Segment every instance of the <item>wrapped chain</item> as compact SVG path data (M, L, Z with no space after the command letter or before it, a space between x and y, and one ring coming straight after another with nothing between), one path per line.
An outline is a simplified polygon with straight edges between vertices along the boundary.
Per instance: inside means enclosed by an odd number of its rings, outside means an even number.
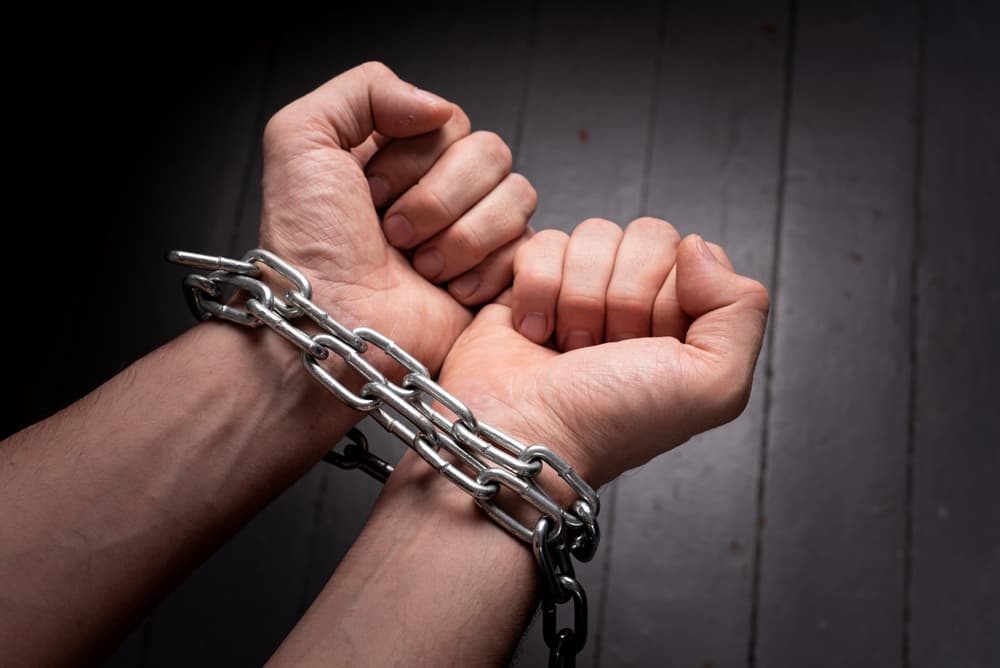
M470 409L431 378L427 368L389 338L369 328L347 328L312 302L311 284L303 274L268 251L254 248L239 260L171 250L168 261L211 271L187 276L184 281L189 307L199 321L213 316L251 327L266 325L299 349L304 366L317 381L344 404L370 415L376 422L418 454L427 463L470 496L501 527L531 545L543 582L543 635L550 652L549 666L572 666L587 638L587 603L584 591L574 573L572 558L587 562L594 557L599 541L599 495L554 451L543 445L526 445L475 417ZM332 449L323 459L342 468L358 468L383 483L393 471L392 466L369 451L367 441L361 432L352 428L342 454ZM502 486L510 488L542 514L534 527L525 526L494 501ZM550 466L577 496L567 508L560 507L535 481L544 464ZM320 365L333 352L365 380L359 393L354 393ZM363 356L370 346L380 349L407 371L400 385L392 382ZM268 267L290 284L282 299L263 281L260 264ZM557 629L557 607L572 602L573 625ZM227 287L247 293L242 305L226 304L222 294ZM312 335L291 322L304 317L321 330ZM435 409L434 401L453 414L454 419Z

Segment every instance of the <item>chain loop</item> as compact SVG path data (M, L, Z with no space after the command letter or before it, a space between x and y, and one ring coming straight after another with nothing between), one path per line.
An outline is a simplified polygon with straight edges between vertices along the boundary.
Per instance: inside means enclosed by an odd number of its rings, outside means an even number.
M350 407L356 410L366 412L371 411L379 405L378 400L358 396L350 390L319 364L317 360L306 351L302 351L301 356L302 361L309 373L337 398ZM351 355L357 356L357 352L346 343L329 334L320 333L314 336L313 341L332 350L345 359Z
M393 466L369 451L367 439L361 431L356 428L352 428L345 437L350 441L344 448L343 455L332 448L322 459L328 463L343 469L360 469L380 483L386 482L389 476L394 470Z
M539 566L546 594L560 603L566 602L571 594L561 587L559 576L564 575L575 578L574 567L567 551L561 548L562 544L557 534L551 534L552 520L546 516L541 516L537 522L532 535L532 547L536 562Z
M307 297L301 293L294 291L289 291L286 295L287 300L301 310L304 315L329 334L342 341L359 353L365 352L367 347L365 342L350 329L324 312Z
M300 349L302 353L307 354L314 358L323 360L329 356L329 350L307 333L291 324L278 313L267 308L254 298L246 301L246 310L271 329ZM278 309L279 305L275 302L274 308Z
M211 296L220 296L221 292L218 288L219 284L228 285L247 292L260 303L269 309L273 306L274 300L273 293L267 285L247 275L224 272L220 270L212 273L206 278L215 284L216 294ZM196 301L204 311L211 315L248 327L257 327L261 325L261 321L244 308L234 307L220 302L215 299L207 299L198 295ZM199 292L203 291L198 287Z
M549 668L575 668L576 646L573 630L568 628L563 628L558 632L555 646L550 647L550 656L548 664Z
M167 252L166 259L172 263L213 271L218 270L255 277L261 276L259 268L247 261L241 261L223 257L206 255L184 251L174 251Z
M546 494L530 481L523 480L507 470L498 468L488 468L477 475L477 483L495 482L516 492L530 504L555 522L554 538L561 532L563 524L562 517L562 509ZM527 527L490 499L476 499L479 505L494 521L525 542L532 543L532 530Z
M386 335L365 327L352 330L312 302L312 286L305 275L269 251L253 248L241 260L179 251L168 252L168 261L210 271L209 275L191 274L184 279L185 295L195 319L204 320L214 316L248 327L268 326L299 349L302 362L309 373L338 400L355 410L367 413L384 429L417 453L425 462L469 495L496 523L531 546L543 580L543 634L550 651L550 666L572 666L587 637L587 600L573 570L572 556L584 562L592 559L599 542L599 496L558 454L543 445L526 445L502 431L477 419L470 408L431 378L429 369ZM367 440L359 430L351 429L342 453L332 449L322 459L342 469L358 468L383 483L394 467L369 451ZM510 489L543 514L531 530L494 501L502 486ZM576 495L576 499L563 509L535 482L544 465L551 467ZM377 348L407 371L400 386L395 384L363 355L371 346ZM331 351L360 376L361 393L355 393L319 363L330 358ZM262 264L292 284L281 299L262 281ZM557 630L556 608L573 600L573 626ZM235 288L248 294L241 307L223 303L223 287ZM311 334L290 322L303 316L323 331ZM434 408L435 401L454 416L454 420Z
M585 645L588 631L588 607L585 593L579 582L573 577L562 575L558 577L559 587L570 594L565 601L560 602L548 595L543 595L542 602L543 626L543 637L552 654L556 654L565 643L559 640L565 631L569 631L569 637L573 642L567 649L574 655L579 653ZM559 604L568 602L573 601L573 626L563 628L557 631L557 609Z
M431 398L437 401L457 416L462 425L473 432L478 432L478 423L472 411L463 403L424 373L411 373L404 378L403 387L409 389L418 389Z
M303 274L289 264L272 253L263 249L257 248L246 253L240 261L247 263L259 263L269 267L292 284L297 292L306 298L311 298L312 292L311 284ZM274 302L274 310L286 318L291 319L302 315L302 311L294 305L287 304L276 296Z

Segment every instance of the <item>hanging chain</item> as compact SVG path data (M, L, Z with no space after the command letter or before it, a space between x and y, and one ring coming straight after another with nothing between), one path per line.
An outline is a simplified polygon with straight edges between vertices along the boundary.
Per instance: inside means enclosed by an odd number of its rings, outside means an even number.
M253 249L239 260L173 250L167 254L168 261L211 271L207 275L191 274L184 279L185 293L191 311L200 322L213 316L249 327L267 326L299 349L304 367L324 387L347 406L370 415L380 426L417 453L428 464L470 496L500 526L531 546L543 583L542 607L544 639L550 650L549 666L573 666L587 639L587 600L582 586L574 574L572 558L591 561L599 544L599 496L559 455L545 445L527 445L476 418L471 409L431 378L428 369L391 339L370 328L347 328L312 302L311 284L303 274L267 250ZM369 451L367 440L359 430L351 429L342 453L332 450L322 459L343 469L356 468L384 483L394 467ZM502 487L510 488L542 514L534 527L528 528L494 501ZM535 481L544 465L551 467L577 497L563 509ZM359 393L353 392L321 365L333 352L365 380ZM391 381L363 356L370 346L382 351L407 371L400 385ZM291 285L280 298L261 279L261 265L268 267ZM572 602L572 625L557 630L557 607ZM248 298L240 305L228 304L222 293L228 288L245 292ZM311 335L291 322L304 317L322 331ZM452 414L452 418L434 408L435 401Z

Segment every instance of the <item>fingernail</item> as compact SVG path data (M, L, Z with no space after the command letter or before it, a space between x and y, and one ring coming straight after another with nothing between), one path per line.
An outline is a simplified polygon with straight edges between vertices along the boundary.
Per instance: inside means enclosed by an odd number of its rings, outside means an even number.
M609 341L619 341L631 339L639 337L635 333L629 332L619 333L609 337Z
M699 250L706 258L711 259L714 263L719 263L718 259L711 250L707 244L702 237L696 235L696 244Z
M594 340L590 333L582 330L574 330L569 333L564 344L564 349L568 351L593 345Z
M381 208L388 200L390 193L390 187L386 180L379 176L372 175L367 177L373 203L376 208Z
M414 88L414 94L418 97L433 104L445 103L447 101L435 94L419 88Z
M399 214L395 214L385 220L383 224L384 232L387 239L393 246L404 247L411 243L414 237L414 229L410 222L403 216Z
M420 251L415 255L413 262L414 266L420 274L429 279L433 279L439 275L443 269L443 258L440 252L433 248L427 248Z
M469 297L477 291L481 284L481 279L477 271L469 271L450 283L450 288L452 293L461 298L465 298Z
M545 338L547 327L547 320L545 315L540 312L529 312L524 317L520 325L519 330L522 335L530 340L537 342L542 342Z

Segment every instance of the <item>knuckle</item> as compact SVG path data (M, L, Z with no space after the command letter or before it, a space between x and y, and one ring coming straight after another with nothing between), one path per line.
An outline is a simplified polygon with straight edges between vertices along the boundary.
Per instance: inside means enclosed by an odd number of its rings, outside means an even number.
M764 313L768 313L770 309L770 297L767 288L757 280L746 277L741 277L743 285L741 287L741 298L745 300L751 307Z
M456 225L448 229L448 245L455 249L456 255L473 264L479 264L488 254L489 249L485 248L483 240L476 227L472 225Z
M527 242L538 247L544 246L548 247L555 246L563 246L569 242L569 235L564 231L556 229L544 229L535 233L533 237Z
M524 224L533 215L537 207L537 192L532 184L526 177L519 173L512 173L506 178L515 191L517 201L523 206Z
M539 265L548 264L545 259L561 253L563 248L568 244L569 237L564 231L553 229L545 229L535 233L521 244L514 257L514 273L530 273L538 270ZM561 273L561 261L556 268Z
M591 294L582 292L563 292L559 298L559 309L564 310L598 319L603 317L605 310L605 300L602 295Z
M666 236L676 243L680 242L680 234L673 225L662 219L646 216L635 219L630 222L626 229L626 233L638 233L643 236Z
M561 256L563 250L569 242L569 235L561 230L542 230L524 242L523 246L519 249L516 258L517 263L547 264L546 259ZM559 262L559 270L562 271L562 262Z
M589 218L580 223L574 231L574 236L575 234L599 236L603 237L610 236L618 236L622 234L621 228L615 223L609 220L600 218Z
M609 288L607 296L607 306L609 314L629 316L651 316L653 304L653 299L646 299L639 295L635 289L629 289Z
M280 142L293 130L293 122L292 118L293 114L289 107L291 105L286 106L274 113L266 123L263 133L263 141L266 148Z
M387 76L395 76L395 73L384 63L377 60L369 60L357 66L356 70L363 74L366 78L375 79Z
M471 122L468 116L462 108L457 105L453 105L453 110L451 118L449 120L449 124L454 130L458 137L464 137L469 135L471 131Z
M416 184L406 193L405 208L416 218L430 218L436 220L452 220L454 216L445 202L430 186L422 182Z
M512 154L510 149L501 137L495 133L490 131L478 131L469 136L476 142L478 150L482 151L493 162L503 165L505 170L509 170L512 164Z
M522 268L518 276L518 283L519 293L523 292L533 298L541 296L550 296L558 291L561 281L561 276L558 271L544 265L530 265Z

